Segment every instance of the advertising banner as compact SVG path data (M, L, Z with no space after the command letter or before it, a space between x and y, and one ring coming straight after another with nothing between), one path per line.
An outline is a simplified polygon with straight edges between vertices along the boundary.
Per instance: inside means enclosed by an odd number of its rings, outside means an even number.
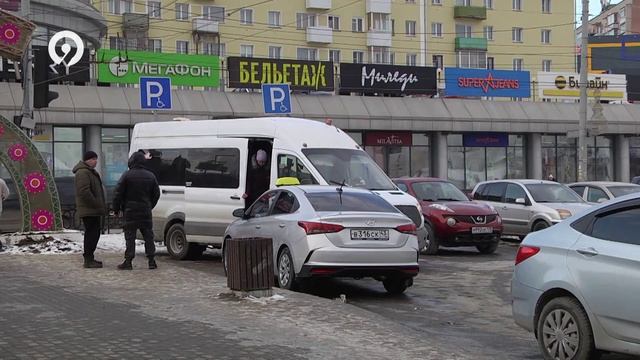
M340 63L340 88L341 92L356 92L398 94L411 94L434 95L437 93L436 77L436 67L430 67L405 66L393 65L369 64L362 64Z
M98 81L104 83L139 84L140 77L166 77L171 79L171 85L219 87L220 69L219 56L205 55L195 55L138 51L125 51L105 49L100 49L97 56L98 68Z
M371 132L366 132L364 144L366 146L412 146L412 132L398 132L376 131Z
M527 98L531 96L530 79L530 73L527 71L517 71L495 70L456 68L445 68L445 96L475 97L506 97Z
M508 133L482 132L477 133L467 133L463 134L463 146L468 147L507 147L509 143Z
M580 96L579 73L538 72L537 77L537 83L539 98L577 100ZM588 96L591 97L599 96L601 100L627 101L627 81L625 75L603 74L588 74Z
M66 64L62 62L55 63L53 59L49 56L45 57L49 60L48 67L50 70L51 77L56 79L51 81L53 83L69 81L74 82L90 82L90 61L88 51L84 51L78 61L71 65ZM5 58L0 58L0 80L16 80L15 70L13 61ZM47 46L32 46L34 54L34 60L43 58L36 55L39 53L48 53ZM69 58L73 58L78 50L74 47L70 47L68 53ZM62 53L61 47L55 47L57 52Z
M227 67L229 75L229 88L252 88L256 89L261 88L262 84L289 84L292 91L293 90L334 91L334 75L332 63L327 61L310 61L260 58L227 57Z

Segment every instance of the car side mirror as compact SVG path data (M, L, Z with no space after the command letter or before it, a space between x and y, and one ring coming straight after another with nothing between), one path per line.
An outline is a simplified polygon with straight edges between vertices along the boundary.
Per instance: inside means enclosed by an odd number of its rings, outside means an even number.
M239 209L235 209L232 214L234 217L243 218L245 218L246 214L245 215L245 210L242 208L237 208Z
M526 199L524 198L516 198L515 201L516 204L526 205Z

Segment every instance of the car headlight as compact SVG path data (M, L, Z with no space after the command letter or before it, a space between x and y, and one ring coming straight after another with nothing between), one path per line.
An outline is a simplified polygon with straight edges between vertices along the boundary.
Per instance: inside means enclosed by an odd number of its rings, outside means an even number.
M557 211L561 219L565 219L573 215L571 213L569 210L563 209L558 209Z
M452 227L456 225L456 220L454 218L450 217L446 219L447 226L448 224L451 228Z
M453 212L453 210L448 207L444 205L435 203L436 204L431 204L428 206L442 211L450 212Z

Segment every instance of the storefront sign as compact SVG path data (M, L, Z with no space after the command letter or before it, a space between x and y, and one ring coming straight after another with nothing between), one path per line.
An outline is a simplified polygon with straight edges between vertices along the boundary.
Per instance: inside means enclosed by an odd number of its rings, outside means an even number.
M71 65L60 62L57 65L49 56L49 67L55 79L52 83L69 81L72 82L90 82L90 65L89 54L85 51L76 63ZM16 80L14 62L5 58L0 58L0 80ZM33 46L34 56L41 52L48 53L48 46ZM68 51L66 57L71 58L76 56L77 48L71 47ZM63 52L62 47L56 47L55 50L59 53ZM34 59L40 59L41 57L35 56Z
M309 61L274 59L234 57L227 58L227 66L229 74L229 87L234 88L261 88L261 84L290 84L291 90L334 91L334 75L332 63L325 61Z
M383 132L379 131L377 132L366 132L365 139L364 146L412 146L412 132Z
M172 85L199 86L219 87L220 67L219 57L210 55L196 55L160 53L137 51L125 51L101 49L98 53L98 81L105 83L115 83L138 84L140 77L167 77L171 79Z
M530 73L525 71L488 70L480 69L453 68L445 68L445 92L446 96L476 97L508 97L527 98L531 96L530 81Z
M541 98L560 99L567 99L574 100L580 98L579 74L575 73L538 72L537 77L539 95ZM599 96L601 100L627 100L627 81L625 75L602 74L588 74L588 97L594 97Z
M414 94L435 95L437 92L436 77L436 67L399 66L393 65L340 63L340 90L344 92L368 92L396 94Z
M507 133L500 133L485 132L481 133L467 133L463 134L463 146L468 147L507 147L509 144L509 138Z

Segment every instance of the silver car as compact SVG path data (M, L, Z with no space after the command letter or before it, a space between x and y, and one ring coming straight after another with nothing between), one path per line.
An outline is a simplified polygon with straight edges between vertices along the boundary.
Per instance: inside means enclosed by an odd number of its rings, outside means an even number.
M620 182L591 181L593 182L579 182L566 185L573 190L586 201L592 203L600 203L618 197L638 192L640 192L640 185Z
M246 211L239 209L233 212L239 219L229 225L225 233L225 240L234 238L269 237L273 239L275 273L279 287L292 289L300 279L314 277L373 277L382 281L385 288L389 293L400 294L413 284L413 278L418 272L418 246L415 223L381 197L367 190L335 186L305 185L283 187L266 192ZM223 256L226 262L223 243Z
M514 235L522 238L530 232L545 229L583 210L589 209L591 205L587 203L574 192L564 185L552 181L538 180L500 180L483 182L476 185L472 193L474 199L486 202L494 207L502 219L503 225L503 235Z
M548 229L528 235L518 250L511 288L513 316L517 324L534 333L545 359L559 359L576 360L596 358L600 350L640 355L640 220L640 194L634 194L618 198L595 207L590 211L574 217Z

